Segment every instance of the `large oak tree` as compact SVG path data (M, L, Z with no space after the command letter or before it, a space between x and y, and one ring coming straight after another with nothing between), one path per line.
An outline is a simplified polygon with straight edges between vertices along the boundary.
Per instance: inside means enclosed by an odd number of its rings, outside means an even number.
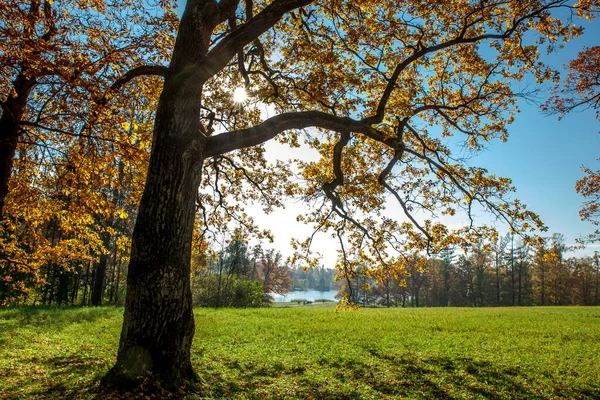
M356 265L383 266L393 274L411 261L402 254L438 251L450 245L465 245L495 234L490 227L478 227L472 222L454 230L432 220L438 215L472 217L484 208L508 223L513 230L526 231L541 224L537 217L511 198L511 181L470 165L464 158L494 139L505 140L519 91L519 82L528 79L543 81L554 74L537 59L541 47L551 48L582 31L571 25L573 16L589 16L593 6L590 1L422 1L324 0L187 0L156 113L151 154L146 183L133 236L124 320L116 364L107 375L107 381L131 380L152 372L173 384L195 377L190 360L194 323L189 282L192 241L196 209L211 213L206 201L223 202L223 167L249 178L249 187L269 183L259 191L265 197L282 189L281 183L269 181L257 171L264 159L262 144L274 138L293 145L301 141L321 152L321 161L297 163L299 180L285 185L285 193L300 195L315 208L300 219L315 226L315 231L328 231L340 239L340 269L350 274ZM231 102L235 87L244 86L252 99L239 107ZM275 115L262 120L258 103L268 105ZM310 240L297 244L299 255L310 254ZM387 203L394 202L399 215L391 216L384 210ZM210 185L218 195L208 200L203 191ZM243 186L229 190L242 192Z

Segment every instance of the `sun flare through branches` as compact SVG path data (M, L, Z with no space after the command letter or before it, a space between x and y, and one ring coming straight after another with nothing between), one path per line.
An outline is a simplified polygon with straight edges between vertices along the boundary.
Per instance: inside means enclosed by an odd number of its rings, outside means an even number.
M245 88L241 87L239 87L234 90L233 97L233 101L236 103L244 103L248 98Z

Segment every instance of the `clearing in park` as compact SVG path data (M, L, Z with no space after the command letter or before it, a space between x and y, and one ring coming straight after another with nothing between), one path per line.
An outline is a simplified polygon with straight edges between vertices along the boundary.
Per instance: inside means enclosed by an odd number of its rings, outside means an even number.
M319 306L236 310L232 309L196 309L196 333L192 349L192 364L201 377L198 384L182 388L176 396L186 398L321 398L349 399L362 398L382 399L405 398L590 398L600 398L600 307L563 307L461 309L457 308L419 309L363 309L352 312L335 313L330 305ZM111 397L109 393L100 392L99 381L114 362L122 320L122 308L12 308L0 310L0 398L12 399L93 398ZM167 394L149 382L139 390L153 390L157 399ZM125 394L138 399L140 392Z

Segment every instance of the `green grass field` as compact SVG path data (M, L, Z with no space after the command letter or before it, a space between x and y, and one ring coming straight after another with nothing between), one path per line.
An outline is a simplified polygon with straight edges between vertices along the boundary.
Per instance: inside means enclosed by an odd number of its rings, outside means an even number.
M337 313L328 304L318 307L301 307L235 310L196 309L197 330L191 358L202 381L182 390L179 396L190 398L320 398L343 399L368 398L524 398L600 398L600 308L377 309ZM114 395L100 391L98 380L114 361L122 317L121 308L18 308L0 310L0 398L106 398ZM131 398L161 398L164 393L146 397L137 391L124 396Z

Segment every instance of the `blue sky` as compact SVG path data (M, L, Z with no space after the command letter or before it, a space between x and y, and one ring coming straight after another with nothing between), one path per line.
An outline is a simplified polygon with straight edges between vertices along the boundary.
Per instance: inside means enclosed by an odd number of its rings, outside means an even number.
M597 159L600 155L600 123L596 120L594 110L589 110L571 113L559 121L556 115L544 115L538 105L521 101L519 105L521 112L516 117L515 121L509 128L510 136L507 143L493 142L488 150L473 160L473 163L487 168L496 174L512 178L513 182L517 189L516 197L523 201L530 209L538 213L549 229L548 234L556 232L564 234L568 243L573 243L576 238L592 231L594 227L588 222L581 222L578 214L583 198L576 193L574 188L575 182L583 176L582 164L596 170L600 165ZM586 30L583 36L569 43L559 53L543 57L546 62L561 69L585 46L600 45L600 19L586 25ZM575 252L577 254L592 254L595 246L588 246L587 250ZM541 92L538 96L543 100L548 96L548 92Z

